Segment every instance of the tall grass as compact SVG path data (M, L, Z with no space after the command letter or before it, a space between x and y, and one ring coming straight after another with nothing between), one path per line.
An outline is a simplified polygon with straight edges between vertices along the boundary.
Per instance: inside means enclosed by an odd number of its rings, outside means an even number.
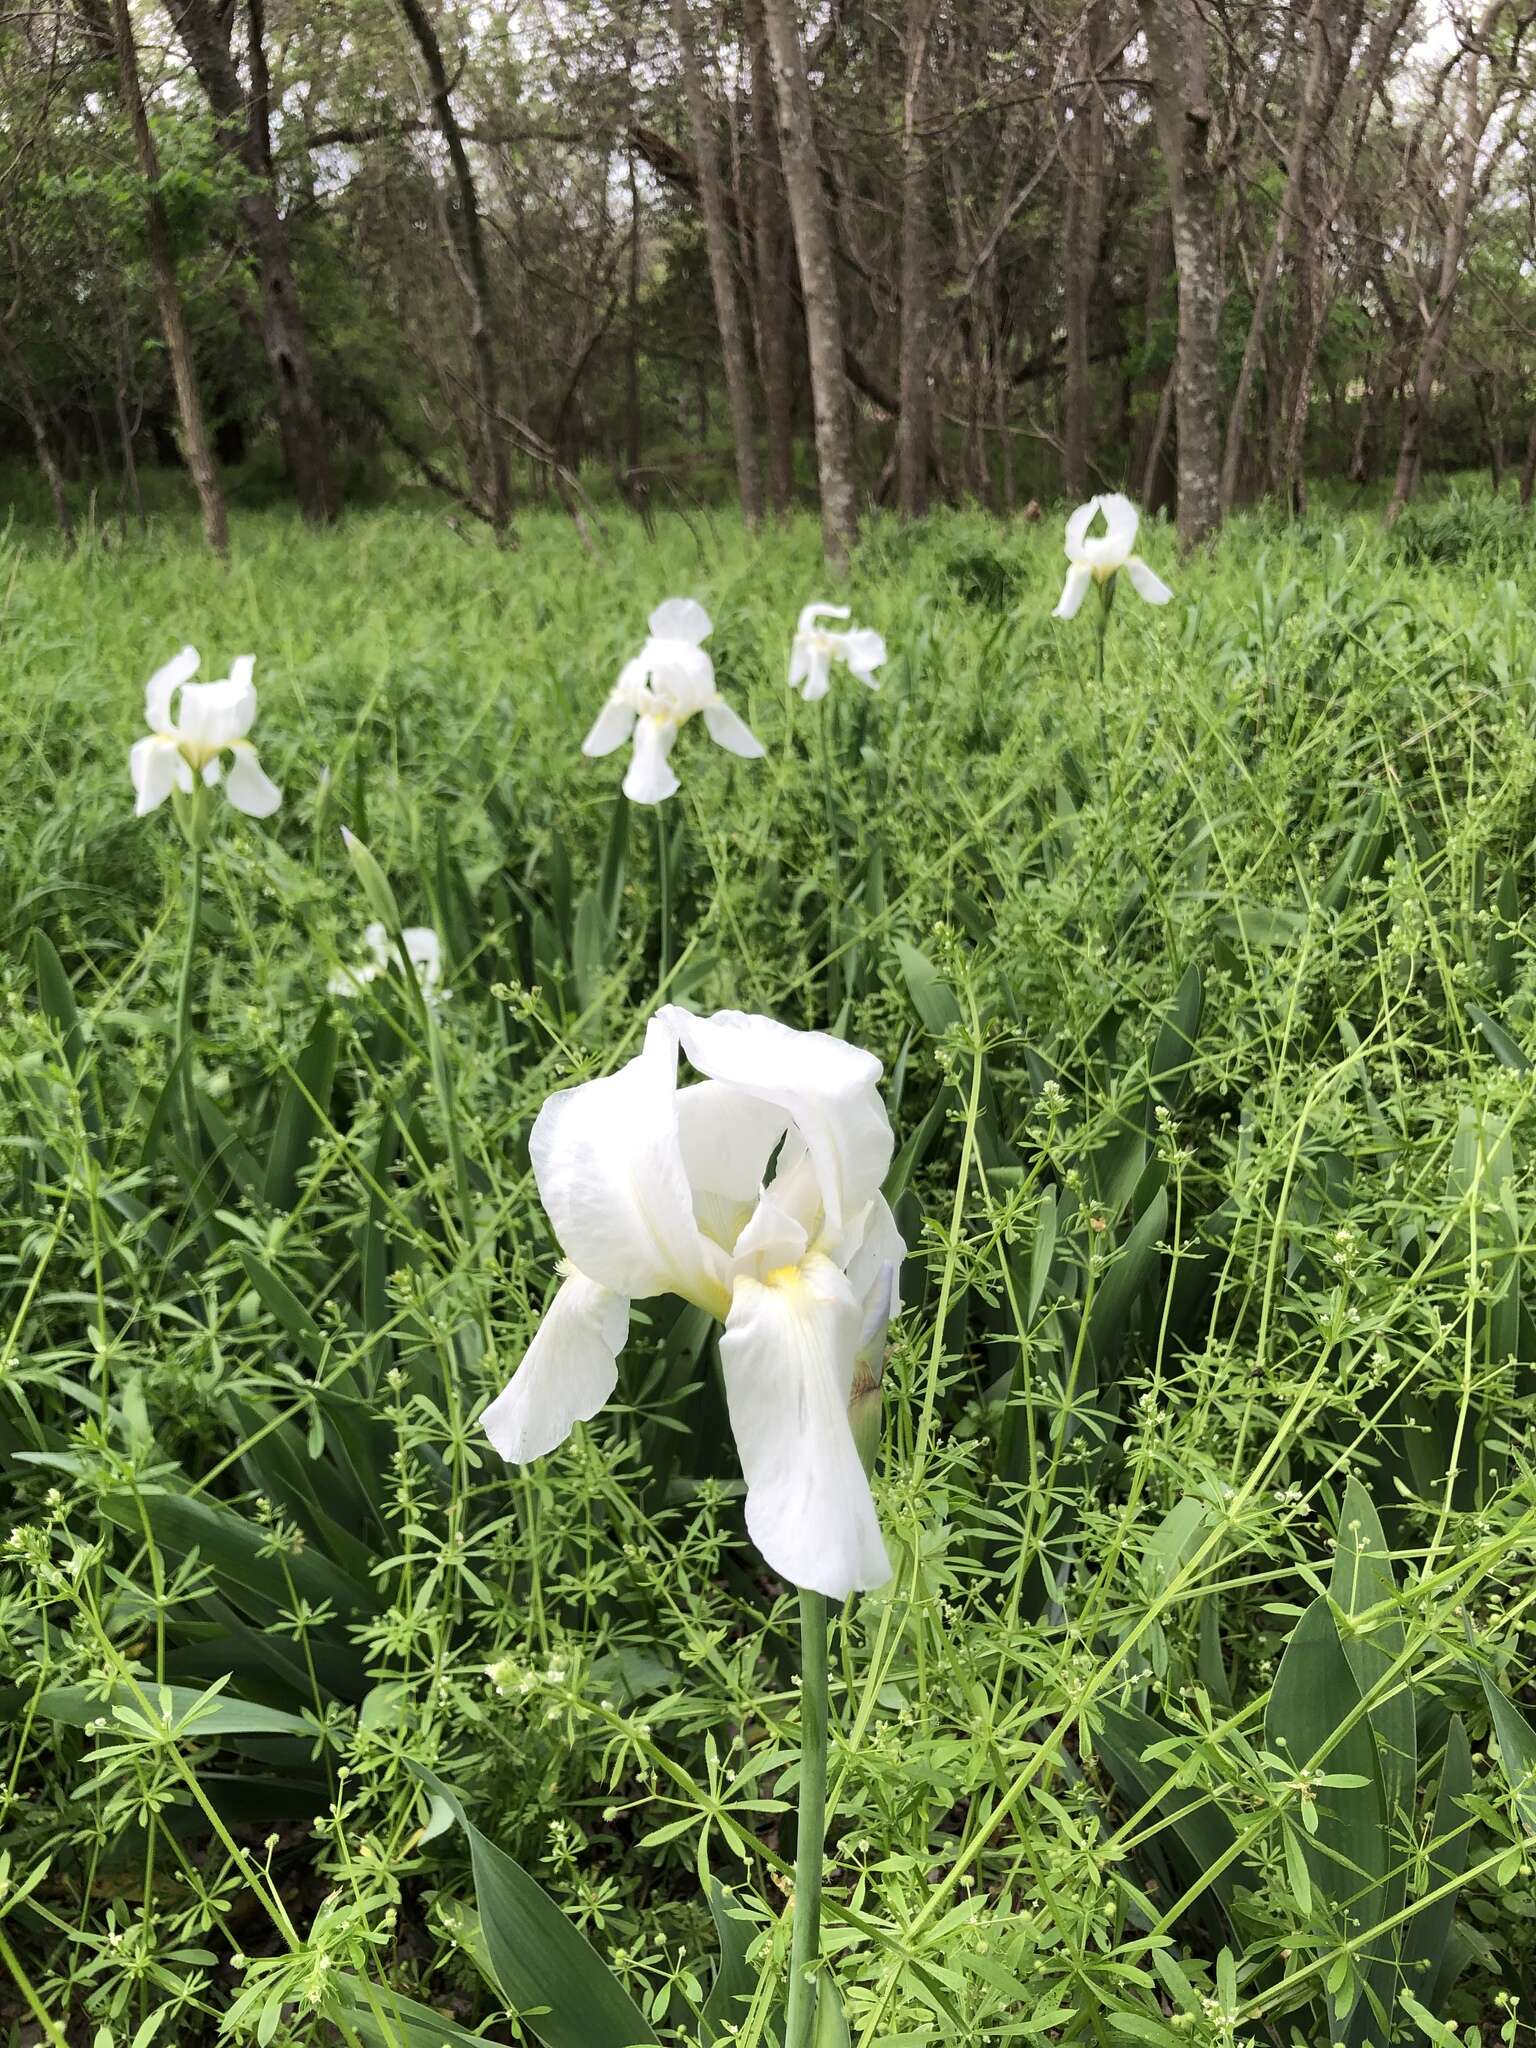
M823 583L810 519L752 540L719 514L610 526L592 557L563 522L530 520L515 554L418 512L370 511L317 538L274 512L237 521L233 567L217 571L176 527L70 558L14 528L0 557L3 951L0 1455L11 1505L0 1601L0 1933L20 2038L104 2043L565 2040L540 2004L536 1878L663 2041L774 2041L783 1989L800 1725L793 1602L748 1546L711 1338L697 1310L641 1309L615 1409L526 1474L490 1455L474 1418L520 1357L554 1268L526 1157L529 1124L548 1091L628 1057L657 996L835 1029L881 1054L899 1150L888 1189L913 1250L887 1371L878 1495L897 1575L833 1620L831 1825L822 1942L854 2043L1519 2041L1532 2032L1533 1314L1530 1167L1536 541L1507 510L1468 493L1412 512L1389 540L1347 513L1235 521L1212 557L1180 566L1156 530L1144 550L1178 591L1166 613L1117 604L1100 689L1089 624L1054 625L1060 536L957 513L869 533L848 599L893 649L877 697L846 681L808 708L783 683L789 628ZM173 1070L187 853L167 814L134 821L125 765L147 672L189 638L214 672L256 650L262 758L287 795L269 826L220 811L209 855L190 1075ZM722 688L770 750L739 764L687 729L659 834L618 797L619 762L584 762L578 742L655 601L679 592L707 603ZM437 927L449 962L441 1058L398 979L328 997L370 914L344 858L342 823L373 848L409 921Z

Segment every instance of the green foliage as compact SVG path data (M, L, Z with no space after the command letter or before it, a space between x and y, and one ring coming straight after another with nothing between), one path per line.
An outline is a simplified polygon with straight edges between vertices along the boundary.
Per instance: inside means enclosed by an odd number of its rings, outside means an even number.
M178 533L64 558L13 530L3 543L6 904L0 960L0 1451L10 1503L1 1584L0 1931L20 1976L14 2016L111 2043L552 2041L775 2042L782 2003L799 1732L792 1603L747 1543L711 1335L695 1309L642 1304L615 1408L526 1473L493 1458L474 1418L519 1359L554 1275L526 1142L547 1093L627 1057L658 994L838 1029L881 1054L898 1147L888 1186L912 1249L887 1371L878 1495L897 1575L834 1620L822 2036L872 2044L1514 2041L1536 1955L1527 1895L1533 1759L1531 1089L1536 963L1526 922L1536 795L1529 536L1417 555L1358 520L1236 521L1213 556L1176 567L1164 532L1144 544L1178 592L1167 612L1117 601L1100 695L1089 627L1053 623L1060 534L954 515L870 534L848 600L893 650L878 695L845 680L809 708L783 686L787 631L825 582L809 520L749 540L723 518L610 524L593 559L562 520L530 518L517 554L398 509L304 537L283 517L239 516L227 573ZM267 826L215 811L187 1100L171 1061L187 855L169 815L134 821L125 763L148 671L190 638L215 672L255 648L260 749L286 800ZM687 591L709 605L723 690L770 749L741 764L688 727L659 833L578 743L654 602ZM375 897L443 935L449 995L432 1011L394 974L332 997L370 914L339 827L376 862Z

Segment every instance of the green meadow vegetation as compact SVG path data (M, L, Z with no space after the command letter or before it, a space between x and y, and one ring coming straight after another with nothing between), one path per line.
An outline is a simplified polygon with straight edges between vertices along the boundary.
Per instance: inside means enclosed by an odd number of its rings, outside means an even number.
M876 1496L895 1576L832 1612L829 1788L816 2046L1526 2044L1536 2038L1535 1282L1530 1144L1536 1028L1536 537L1514 500L1472 480L1414 503L1389 534L1340 492L1297 523L1251 512L1187 562L1151 523L1141 545L1176 594L1162 610L1119 592L1098 680L1092 615L1058 623L1062 529L958 512L869 524L846 593L829 590L810 516L747 537L734 513L608 514L590 552L563 516L526 516L515 552L412 507L360 510L318 535L283 510L237 512L226 567L179 520L63 553L37 524L1 537L0 1472L0 2035L50 2048L778 2045L783 2037L802 1720L795 1598L748 1542L711 1323L676 1300L638 1305L615 1404L547 1459L504 1466L476 1424L523 1354L556 1272L527 1142L546 1095L629 1059L657 1002L754 1010L873 1049L898 1149L885 1187L910 1250L885 1363ZM136 820L127 766L149 673L191 640L212 677L254 651L260 757L285 799L263 822L214 804L199 940L187 950L190 858L170 806ZM681 793L641 810L579 745L656 602L703 601L722 692L768 749L738 761L689 724L672 755ZM340 828L370 848L408 921L440 933L446 996L429 1011L398 972L333 995L372 915ZM802 704L783 678L799 607L836 594L890 645L881 685Z

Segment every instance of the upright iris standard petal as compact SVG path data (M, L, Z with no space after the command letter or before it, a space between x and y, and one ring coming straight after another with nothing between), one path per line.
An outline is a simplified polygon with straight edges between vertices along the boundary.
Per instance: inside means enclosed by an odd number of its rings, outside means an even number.
M654 639L673 639L697 645L712 633L712 623L704 607L692 599L675 598L666 600L651 613L647 624Z
M813 1255L798 1266L783 1269L762 1280L739 1277L719 1349L731 1422L747 1486L746 1523L752 1539L774 1570L793 1583L836 1598L885 1583L891 1568L848 1417L861 1314L846 1276L825 1256Z
M875 1198L890 1161L894 1141L877 1089L881 1066L874 1056L824 1032L796 1030L766 1017L735 1011L720 1011L705 1019L668 1004L659 1011L652 1027L674 1031L692 1065L703 1074L782 1110L809 1155L825 1211L827 1239L835 1241Z
M522 1463L547 1454L564 1442L577 1422L590 1420L610 1399L617 1381L617 1357L628 1335L629 1301L571 1268L567 1272L512 1380L480 1418L492 1445L506 1460Z
M677 1050L675 1036L652 1020L642 1053L615 1073L551 1096L540 1112L530 1137L530 1151L540 1195L562 1249L577 1268L618 1293L637 1299L672 1292L717 1312L729 1294L724 1255L700 1235L681 1151L677 1105Z
M176 655L151 676L145 690L145 721L153 733L164 733L170 729L172 722L172 709L175 692L195 674L200 664L198 650L189 644L180 649Z

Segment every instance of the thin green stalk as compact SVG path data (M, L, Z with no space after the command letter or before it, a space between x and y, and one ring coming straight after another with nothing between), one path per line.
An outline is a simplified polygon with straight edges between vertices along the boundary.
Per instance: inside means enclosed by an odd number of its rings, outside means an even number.
M189 1143L196 1147L198 1126L190 1044L190 1029L192 988L202 920L205 848L202 843L194 843L192 850L192 885L177 1003L174 1055L180 1074Z
M828 1651L826 1596L803 1588L799 1593L801 1640L801 1756L790 1972L784 2048L810 2048L815 2023L816 1991L811 1972L819 1951L820 1917L826 1813L828 1753Z
M1105 721L1104 686L1107 631L1114 583L1112 578L1097 587L1100 600L1096 621L1096 682L1094 710L1097 721L1106 800L1111 792L1111 773Z
M671 974L672 939L672 908L671 871L662 809L658 804L655 808L656 861L659 898L658 967L658 992L664 994Z

